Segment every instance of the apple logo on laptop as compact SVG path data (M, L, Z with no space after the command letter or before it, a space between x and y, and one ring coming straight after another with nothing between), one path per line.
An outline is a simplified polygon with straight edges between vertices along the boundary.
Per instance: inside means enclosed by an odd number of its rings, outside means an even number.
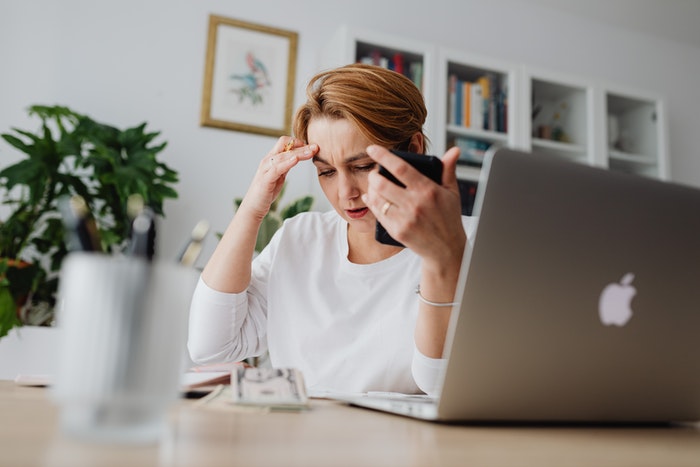
M635 277L633 273L627 273L622 278L619 283L612 283L606 286L600 295L599 304L599 313L601 322L606 326L610 325L623 326L631 319L633 313L631 307L631 302L636 292L636 288L631 284Z

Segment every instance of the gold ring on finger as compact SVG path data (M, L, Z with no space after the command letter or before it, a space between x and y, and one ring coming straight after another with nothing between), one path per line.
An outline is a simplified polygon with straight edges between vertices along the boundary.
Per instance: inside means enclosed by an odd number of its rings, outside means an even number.
M386 216L389 210L392 206L393 205L391 202L387 201L388 202L385 202L381 209L381 212L383 216Z

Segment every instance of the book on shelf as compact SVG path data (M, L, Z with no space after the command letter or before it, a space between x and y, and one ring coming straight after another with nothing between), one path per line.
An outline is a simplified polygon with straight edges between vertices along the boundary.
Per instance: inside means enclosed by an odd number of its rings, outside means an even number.
M496 130L495 126L491 125L492 120L491 115L492 91L495 87L492 79L493 74L480 76L476 81L481 88L482 92L482 97L479 103L481 116L479 128L489 130Z
M477 83L470 83L470 117L468 127L475 129L484 129L484 110L486 103L486 99L483 93L483 88L481 84Z
M401 74L405 74L404 65L404 58L402 54L398 52L394 54L393 59L393 70Z
M409 77L417 87L421 90L423 90L423 63L420 61L411 61L409 67Z
M448 122L453 125L475 129L502 132L507 132L507 86L502 78L492 72L479 77L475 81L464 80L455 74L449 74L448 79Z
M448 124L453 125L457 125L456 113L455 109L456 105L456 91L457 79L456 75L453 74L448 77L448 109L447 114L448 120Z
M471 89L472 83L468 82L462 82L461 106L461 110L462 114L459 120L461 125L465 127L471 127L471 115L472 107L471 103L472 91Z

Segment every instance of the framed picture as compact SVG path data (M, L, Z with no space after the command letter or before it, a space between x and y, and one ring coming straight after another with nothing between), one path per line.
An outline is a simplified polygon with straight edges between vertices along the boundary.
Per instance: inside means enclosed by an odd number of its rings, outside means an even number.
M277 136L290 133L295 75L298 33L250 23L210 14L200 125Z

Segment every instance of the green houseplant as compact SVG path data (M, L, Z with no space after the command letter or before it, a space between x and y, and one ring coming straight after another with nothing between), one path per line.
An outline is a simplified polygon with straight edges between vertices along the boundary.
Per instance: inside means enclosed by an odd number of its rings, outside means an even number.
M286 188L286 183L275 200L271 205L270 209L263 219L256 239L255 252L261 252L271 239L274 234L281 226L285 220L294 216L299 213L309 211L313 204L314 198L309 195L304 196L292 201L283 207L280 206L280 201L284 194ZM243 198L236 198L234 201L236 211L239 208Z
M3 204L9 208L11 214L0 222L0 338L13 327L23 324L51 324L61 262L68 252L59 204L63 198L74 195L82 196L95 219L103 251L115 252L125 249L130 230L127 202L130 195L138 193L156 214L163 215L163 201L167 198L177 198L177 193L173 187L178 181L178 173L156 158L168 143L154 143L160 132L146 132L146 123L123 130L96 121L66 107L37 105L29 108L29 114L40 119L40 127L34 132L14 128L0 136L27 157L0 170L0 192Z

